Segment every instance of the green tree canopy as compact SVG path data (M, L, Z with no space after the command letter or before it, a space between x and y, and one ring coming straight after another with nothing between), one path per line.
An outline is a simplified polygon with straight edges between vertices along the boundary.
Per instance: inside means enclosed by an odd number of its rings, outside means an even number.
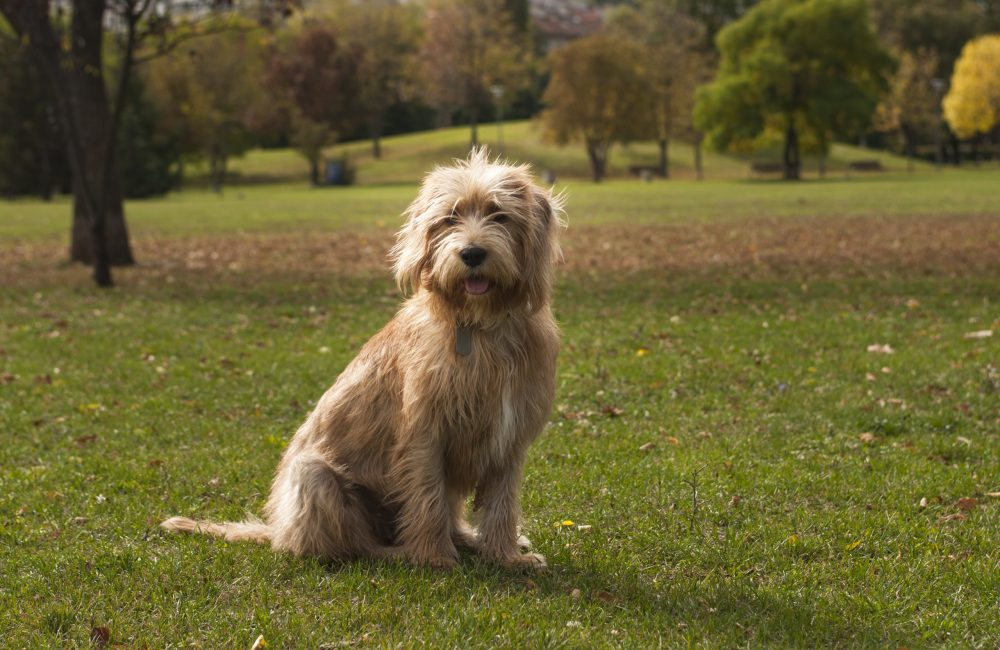
M609 34L597 34L574 41L550 54L551 79L544 95L544 102L550 107L541 115L547 137L560 144L576 141L584 142L591 164L594 180L599 181L604 176L610 147L616 142L626 142L646 137L650 131L648 110L643 109L647 90L640 66L644 52L633 40Z
M722 57L717 79L700 90L696 107L696 124L707 133L711 145L723 149L754 141L767 132L783 132L785 178L798 179L800 174L799 134L809 134L824 151L834 135L851 135L868 127L881 94L886 91L894 62L874 33L865 0L765 0L720 32L716 41Z

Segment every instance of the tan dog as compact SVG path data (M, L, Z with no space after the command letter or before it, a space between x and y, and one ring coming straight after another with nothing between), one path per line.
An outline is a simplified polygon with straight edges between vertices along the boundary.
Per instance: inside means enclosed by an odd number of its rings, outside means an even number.
M361 349L293 437L277 469L263 522L209 523L175 516L161 525L168 530L210 533L231 540L256 540L296 554L332 559L359 557L402 557L421 566L452 567L458 560L457 547L466 547L506 566L545 566L542 555L522 552L528 541L518 535L518 495L527 449L546 424L553 399L558 337L549 302L554 264L560 254L556 235L561 226L561 198L533 184L527 167L491 161L481 149L453 166L436 168L425 179L390 254L400 289L413 293L394 318ZM465 502L474 491L479 530L466 523Z

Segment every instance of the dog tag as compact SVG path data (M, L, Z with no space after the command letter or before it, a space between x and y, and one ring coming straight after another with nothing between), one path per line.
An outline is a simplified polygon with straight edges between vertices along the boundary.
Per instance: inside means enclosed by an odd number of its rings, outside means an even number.
M457 354L464 357L472 353L472 338L470 329L466 326L458 325L456 329L455 350Z

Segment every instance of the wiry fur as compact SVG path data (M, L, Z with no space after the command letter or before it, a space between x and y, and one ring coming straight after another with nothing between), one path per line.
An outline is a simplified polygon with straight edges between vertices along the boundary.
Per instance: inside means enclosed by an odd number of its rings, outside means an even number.
M435 168L425 179L390 254L399 286L410 295L394 318L361 349L293 437L279 465L266 508L266 520L216 524L175 517L162 523L169 530L207 533L233 540L269 541L273 548L332 560L359 557L401 557L420 565L451 567L458 561L456 547L467 547L506 566L545 566L542 555L520 552L527 540L518 537L518 494L527 448L543 429L553 398L558 337L549 305L553 266L560 254L557 242L562 200L534 184L526 167L491 161L482 149L453 166ZM471 244L487 250L487 258L472 270L460 259L460 251ZM471 330L472 353L463 357L456 353L456 327ZM488 279L492 290L480 296L466 291L466 277ZM465 503L473 493L478 529L466 522Z

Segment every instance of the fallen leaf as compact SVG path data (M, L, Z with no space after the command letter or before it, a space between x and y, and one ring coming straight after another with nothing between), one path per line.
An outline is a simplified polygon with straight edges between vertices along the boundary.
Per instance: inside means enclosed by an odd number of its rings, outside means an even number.
M739 495L733 495L730 500L729 505L730 507L734 507L739 505L742 499L743 498Z
M865 377L867 381L874 381L878 378L874 374L870 372L866 372Z
M640 451L647 452L653 450L656 446L654 442L647 442L640 446L639 449Z
M16 380L16 376L9 372L5 372L0 375L0 383L10 383Z
M966 333L962 338L969 339L982 339L989 338L993 336L993 330L980 330Z
M578 599L581 597L582 593L580 589L576 588L574 588L570 593L570 597L574 599Z
M566 627L571 628L577 628L582 626L582 625L579 621L571 620L572 621L567 621L566 626Z
M107 627L101 626L92 626L90 633L90 641L98 647L103 648L109 644L110 640L110 631Z
M262 650L267 647L266 641L263 635L259 635L252 646L250 650Z
M618 417L624 414L624 411L621 409L612 405L606 405L602 408L602 412L610 417Z
M852 551L856 549L861 545L862 541L863 540L857 540L855 541L850 543L846 545L845 546L845 550L850 551Z
M792 534L785 539L783 543L790 545L796 545L799 541L799 536L796 534Z
M74 442L79 446L84 446L92 443L96 441L98 437L97 434L91 434L74 438Z
M675 446L680 444L680 442L678 438L673 436L668 436L665 438L668 443Z
M986 496L995 498L1000 497L1000 492L990 492L986 493Z
M866 432L859 435L859 440L864 443L868 444L872 443L876 440L876 436L870 432Z
M648 348L644 347L640 347L636 349L635 356L638 357L642 357L647 355L650 351Z
M957 442L963 444L967 446L971 446L972 442L970 439L962 436L957 436L956 441Z
M592 593L592 597L597 600L601 601L605 603L612 604L616 603L618 599L611 593L605 590L596 590Z
M875 343L867 346L867 351L871 353L888 354L892 354L896 351L888 344L883 344Z
M976 498L970 497L964 497L959 499L956 503L957 507L961 510L966 511L970 511L976 508L978 502Z
M943 523L953 521L963 521L967 519L967 515L960 513L955 513L940 517L938 521Z

